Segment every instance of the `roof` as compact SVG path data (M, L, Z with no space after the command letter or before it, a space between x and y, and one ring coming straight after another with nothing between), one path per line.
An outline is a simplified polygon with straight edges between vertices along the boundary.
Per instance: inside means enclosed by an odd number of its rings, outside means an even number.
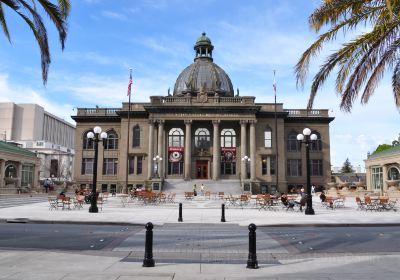
M7 143L3 141L0 141L0 151L3 151L13 153L30 157L35 158L37 157L35 153L23 148L10 144Z
M400 145L397 145L377 153L375 153L369 156L368 159L383 157L391 155L396 155L396 154L400 155Z

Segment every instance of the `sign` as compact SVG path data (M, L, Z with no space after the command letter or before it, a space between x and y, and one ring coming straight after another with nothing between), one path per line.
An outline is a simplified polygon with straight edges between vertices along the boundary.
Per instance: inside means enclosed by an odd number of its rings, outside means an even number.
M236 147L234 147L228 148L224 147L222 148L221 149L221 161L224 162L232 162L236 161Z
M168 147L169 157L169 162L178 162L183 161L183 157L184 147Z

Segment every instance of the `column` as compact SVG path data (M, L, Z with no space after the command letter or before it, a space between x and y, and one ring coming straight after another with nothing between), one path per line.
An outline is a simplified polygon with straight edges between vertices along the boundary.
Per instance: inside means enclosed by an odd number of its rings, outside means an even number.
M158 120L158 148L157 155L158 155L163 158L161 159L163 160L158 163L158 173L161 179L162 178L164 177L164 168L165 160L163 150L164 129L164 120Z
M154 147L154 123L151 119L149 122L149 138L148 157L148 177L150 180L153 176L153 165Z
M218 120L213 120L213 171L212 178L213 180L217 180L219 179L220 169L220 138L219 125L220 121Z
M269 176L271 175L270 170L271 172L271 156L268 156L267 159L267 174L265 175Z
M242 180L247 179L247 174L246 167L248 163L249 162L245 161L241 160L242 159L247 155L247 142L246 144L247 136L246 132L247 128L247 125L248 121L246 120L242 120L240 121L241 127L241 159L240 158L241 165L241 176Z
M22 162L18 162L17 165L17 173L18 179L16 187L20 188L21 187L22 179Z
M255 128L256 120L251 120L250 123L250 160L251 158L250 165L250 178L253 182L255 179L256 157L256 139Z
M1 188L5 187L4 183L5 171L5 160L0 160L0 188Z
M185 131L185 141L184 160L184 179L186 180L190 180L191 178L191 151L192 153L191 144L191 125L192 121L190 120L184 120L186 128Z
M387 165L384 164L382 167L382 172L383 170L382 177L382 181L383 181L381 192L382 194L388 190L388 185L386 181L388 177L388 170Z

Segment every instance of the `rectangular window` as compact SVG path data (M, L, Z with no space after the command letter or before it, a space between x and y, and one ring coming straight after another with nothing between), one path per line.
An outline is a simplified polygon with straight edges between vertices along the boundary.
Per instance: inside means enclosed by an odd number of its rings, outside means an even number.
M287 160L287 175L290 176L302 176L302 171L301 160L299 159L289 159L291 160Z
M103 175L116 175L117 173L117 169L118 159L114 158L104 158L103 165Z
M128 162L128 174L134 174L134 163L135 157L129 157Z
M383 168L381 167L373 167L372 170L371 174L372 178L372 187L374 191L379 191L382 189L383 183Z
M267 175L267 157L262 157L262 175Z
M93 174L93 165L94 159L92 158L83 158L82 161L81 174L84 175L89 175Z
M320 159L314 159L310 161L310 175L313 176L323 176L323 171L322 160Z
M267 148L271 148L272 146L272 132L270 130L266 130L265 132L264 130L264 147Z
M32 186L33 181L34 167L35 166L29 165L22 165L22 171L21 186Z
M140 147L140 128L139 126L135 126L133 129L132 148L133 147Z
M275 175L276 165L276 163L275 156L271 156L270 159L270 175Z
M143 160L143 156L137 156L137 167L136 174L138 175L142 174L142 168Z
M236 162L221 162L221 175L235 175L236 173Z

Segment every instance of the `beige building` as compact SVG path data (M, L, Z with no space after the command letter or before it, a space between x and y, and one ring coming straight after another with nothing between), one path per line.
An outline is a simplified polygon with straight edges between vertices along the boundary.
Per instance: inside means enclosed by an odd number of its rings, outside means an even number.
M14 193L28 191L39 188L39 177L40 160L35 153L31 152L16 145L7 143L4 141L0 141L0 193Z
M73 176L74 139L75 133L75 127L71 124L45 111L44 108L36 104L17 104L9 102L7 103L0 103L0 138L5 141L18 143L24 148L32 152L36 153L41 160L40 173L40 178L54 177L54 179L71 181Z
M203 33L196 43L194 63L185 68L176 80L173 95L163 96L151 96L148 103L127 103L123 103L121 108L79 108L76 116L71 117L77 122L75 144L75 179L83 187L91 185L93 170L93 145L87 138L87 134L97 125L109 134L104 147L100 144L98 166L98 189L107 190L124 188L127 179L128 186L143 186L157 190L162 183L168 186L186 181L203 180L209 184L227 181L244 191L261 192L284 191L306 185L305 149L301 147L296 137L306 126L318 135L318 140L311 145L311 181L316 185L324 185L330 178L330 158L329 123L334 119L328 116L328 110L284 109L282 103L255 103L255 97L235 95L231 80L224 70L213 62L212 53L214 48L209 38Z
M389 191L397 191L399 186L400 178L400 149L399 141L394 141L395 144L391 148L371 155L364 161L366 170L366 178L367 190L371 191L375 193L385 193Z

